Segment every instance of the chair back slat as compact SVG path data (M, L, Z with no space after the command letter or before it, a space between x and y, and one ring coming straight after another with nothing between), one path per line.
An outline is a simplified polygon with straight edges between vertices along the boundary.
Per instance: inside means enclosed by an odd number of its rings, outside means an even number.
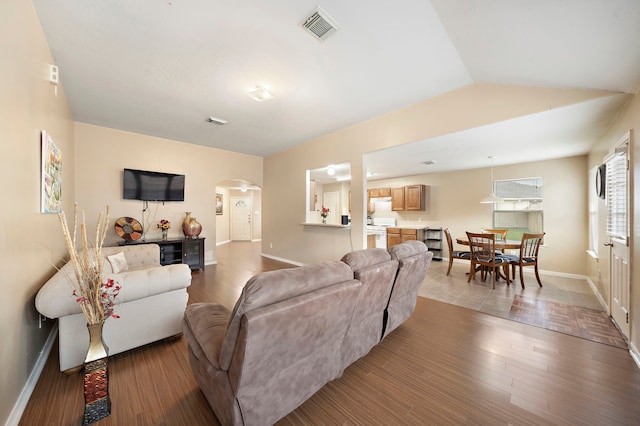
M537 259L540 245L543 237L545 233L538 234L534 234L524 233L521 242L520 257L529 259L533 260Z
M475 276L476 266L479 265L483 267L482 270L483 280L487 272L491 272L493 283L493 288L495 289L496 276L499 272L497 267L503 267L505 272L504 277L509 286L508 259L501 255L496 256L496 237L494 233L477 233L467 232L467 236L470 244L471 254L471 261L470 272L468 282Z
M498 240L506 241L506 239L508 231L507 229L485 229L487 228L483 229L482 230L483 233L493 234L495 235L495 239Z
M449 228L444 228L444 232L446 239L450 256L452 255L453 251L453 247L452 238L450 233Z
M471 255L473 259L477 261L495 263L495 235L491 233L473 233L467 232L467 234L470 244Z

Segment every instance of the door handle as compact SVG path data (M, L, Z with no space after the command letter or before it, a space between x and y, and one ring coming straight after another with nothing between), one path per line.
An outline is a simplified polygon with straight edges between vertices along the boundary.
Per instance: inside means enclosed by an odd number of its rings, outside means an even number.
M612 247L613 245L613 243L612 242L608 242L603 244L605 245L603 246Z

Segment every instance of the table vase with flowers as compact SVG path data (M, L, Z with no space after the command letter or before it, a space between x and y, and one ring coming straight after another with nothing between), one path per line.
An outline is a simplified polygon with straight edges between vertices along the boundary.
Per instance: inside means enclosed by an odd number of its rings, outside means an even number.
M322 219L322 223L325 224L327 223L327 217L330 212L330 209L326 207L322 206L321 215Z

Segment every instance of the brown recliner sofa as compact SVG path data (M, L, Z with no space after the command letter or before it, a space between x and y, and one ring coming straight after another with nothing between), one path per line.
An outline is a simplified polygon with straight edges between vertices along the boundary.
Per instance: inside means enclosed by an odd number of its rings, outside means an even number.
M382 339L386 315L397 278L405 279L406 275L398 276L400 260L392 258L387 251L380 249L367 249L345 255L343 260L261 273L248 280L232 312L218 304L202 303L189 305L186 309L183 326L188 345L190 363L196 380L218 419L224 425L270 425L290 413L328 382L339 377L350 363L365 355Z

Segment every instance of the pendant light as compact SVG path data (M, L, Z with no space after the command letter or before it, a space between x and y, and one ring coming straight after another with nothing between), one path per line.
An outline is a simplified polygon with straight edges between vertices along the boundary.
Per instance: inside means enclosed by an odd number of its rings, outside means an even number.
M488 156L491 160L491 192L489 196L484 198L480 201L480 203L487 204L496 203L500 203L504 201L502 198L496 196L494 190L493 191L494 185L493 163L493 156Z

